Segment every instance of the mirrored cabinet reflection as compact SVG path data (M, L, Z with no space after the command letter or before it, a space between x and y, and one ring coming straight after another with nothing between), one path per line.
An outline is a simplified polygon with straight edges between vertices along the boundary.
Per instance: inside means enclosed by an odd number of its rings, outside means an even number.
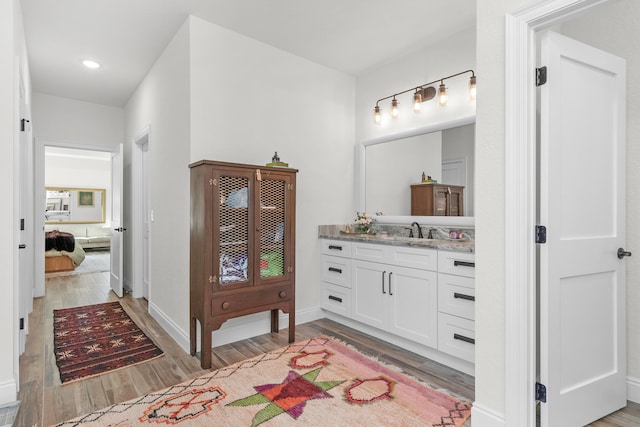
M45 220L46 223L104 223L106 210L106 189L78 188L70 188L46 187Z

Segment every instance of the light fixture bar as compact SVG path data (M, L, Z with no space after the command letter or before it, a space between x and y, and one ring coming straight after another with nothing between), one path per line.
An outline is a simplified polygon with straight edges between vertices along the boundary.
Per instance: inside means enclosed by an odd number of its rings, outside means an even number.
M381 101L392 99L391 108L393 118L398 117L398 103L396 97L412 91L414 91L414 112L420 112L420 103L433 99L436 95L436 89L432 85L440 82L438 92L438 105L442 107L446 105L447 97L447 90L444 81L464 74L471 73L469 84L469 99L473 101L476 95L476 77L474 71L470 69L435 80L379 99L376 102L374 110L374 121L377 125L381 123L381 111L379 105Z

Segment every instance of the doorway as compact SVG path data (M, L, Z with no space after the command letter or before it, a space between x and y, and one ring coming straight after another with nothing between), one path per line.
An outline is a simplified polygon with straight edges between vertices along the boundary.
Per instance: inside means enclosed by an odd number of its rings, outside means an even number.
M93 250L103 249L101 260L95 259L82 265L84 261L73 272L78 273L94 264L99 268L104 264L104 254L110 252L108 241L102 245L99 238L93 237L107 236L109 231L112 200L110 167L111 155L117 147L70 143L37 138L35 146L35 160L34 187L36 196L34 202L35 212L47 212L46 191L47 186L83 189L87 188L105 190L104 203L98 200L99 196L94 195L92 202L82 206L77 202L70 203L70 209L90 209L84 206L103 204L104 220L73 224L64 222L54 223L45 220L45 215L34 217L35 241L34 247L35 265L35 284L34 297L43 296L45 292L45 230L59 229L63 232L66 227L82 236L81 231L85 229L84 240L86 248L82 251L85 255L91 251L93 256L99 254ZM90 233L85 230L95 230Z

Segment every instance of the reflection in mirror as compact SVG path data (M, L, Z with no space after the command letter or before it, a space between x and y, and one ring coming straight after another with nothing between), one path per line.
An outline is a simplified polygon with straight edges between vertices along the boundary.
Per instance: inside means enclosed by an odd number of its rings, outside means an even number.
M45 219L46 223L104 223L106 210L105 201L105 196L106 190L102 189L60 188L46 187Z
M464 216L474 216L474 173L475 117L470 117L455 122L413 131L398 135L363 142L360 160L361 164L360 183L361 205L365 211L371 213L382 212L385 216L404 217L407 221L411 222L411 185L422 183L422 173L442 184L464 186Z

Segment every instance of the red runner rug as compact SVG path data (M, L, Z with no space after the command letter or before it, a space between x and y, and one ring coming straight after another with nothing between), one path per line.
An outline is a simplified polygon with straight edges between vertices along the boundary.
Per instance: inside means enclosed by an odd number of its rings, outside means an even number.
M147 361L161 356L162 352L141 330L126 313L119 302L110 302L101 304L54 310L53 314L54 330L54 350L62 384Z
M282 348L217 370L189 381L81 416L57 425L68 427L179 425L193 427L285 426L351 426L460 427L470 417L470 404L441 391L435 390L400 373L391 367L383 365L326 336L295 343Z

